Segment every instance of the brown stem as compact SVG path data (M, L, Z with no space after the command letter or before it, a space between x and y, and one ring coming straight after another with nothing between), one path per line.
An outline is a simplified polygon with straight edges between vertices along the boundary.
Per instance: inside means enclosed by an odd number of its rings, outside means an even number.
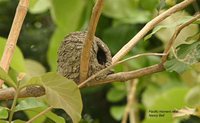
M105 78L101 80L97 81L90 80L92 81L88 83L90 83L90 84L86 86L93 86L109 83L119 81L123 82L128 80L137 78L147 75L163 71L164 69L164 68L163 64L157 64L155 65L144 68L139 69L137 70L126 72L121 72L109 75Z
M184 0L184 1L178 4L177 4L171 8L167 10L149 22L144 26L142 30L138 31L140 32L138 33L125 45L121 48L113 58L112 61L114 63L118 61L128 53L142 38L151 30L158 24L166 18L172 14L176 12L181 10L186 7L190 4L194 2L196 0Z
M16 45L19 35L24 19L26 15L29 4L29 0L20 0L18 5L14 19L12 25L8 38L6 44L5 49L3 55L1 59L0 66L6 71L8 71L11 60L13 56ZM0 88L1 88L3 83L4 83L1 79L0 81Z
M80 64L80 82L81 82L87 79L88 70L89 68L90 54L90 50L91 50L94 39L96 29L98 22L101 12L103 5L104 0L97 0L97 1L93 9L92 15L90 21L87 34L86 37L83 47L81 55Z
M45 94L45 89L42 87L29 87L27 88L26 88L19 92L18 98L34 97L39 97ZM16 93L16 90L13 88L8 88L4 89L0 89L0 100L6 100L13 99Z
M87 86L94 86L102 84L109 83L117 81L126 81L128 80L137 78L154 73L163 71L164 69L163 65L161 64L156 64L158 65L149 66L151 67L143 68L138 70L127 72L122 72L114 74L109 75L105 78L101 80L97 81L90 80L92 81L88 82L91 84ZM20 98L29 97L37 97L41 96L45 94L45 90L42 87L38 88L40 87L36 88L35 87L34 91L30 91L29 89L24 89L26 90L21 91L18 97ZM15 92L16 91L12 88L7 88L9 89L1 89L0 92L0 100L13 99Z
M133 59L136 58L144 56L152 56L150 55L155 56L162 56L166 54L154 53L144 53L142 54L138 54L134 56L128 58L115 63L100 71L93 75L83 82L78 85L79 88L83 87L84 85L85 87L85 83L86 84L90 85L89 82L99 75L107 71L116 66L125 62Z
M164 54L167 54L162 57L162 62L164 63L166 61L171 48L172 48L173 45L176 39L182 30L189 25L195 21L200 18L200 13L197 13L195 16L185 23L179 26L175 31L173 35L170 39L168 44L164 51Z

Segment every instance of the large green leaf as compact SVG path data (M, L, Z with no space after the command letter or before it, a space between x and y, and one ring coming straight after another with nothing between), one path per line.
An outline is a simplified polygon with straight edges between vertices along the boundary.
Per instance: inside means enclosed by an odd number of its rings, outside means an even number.
M142 10L139 9L138 5L138 1L134 0L105 0L105 2L103 10L103 14L110 17L117 19L125 23L133 23L131 24L138 23L142 23L147 22L150 18L150 12Z
M0 119L7 119L8 117L8 109L5 107L0 107Z
M4 70L0 67L0 79L4 80L6 83L7 84L10 86L15 87L16 87L16 84Z
M198 41L196 42L195 42L191 44L183 44L177 47L177 55L178 59L176 58L174 58L170 60L165 63L165 67L168 71L172 72L170 71L175 71L179 73L183 72L187 67L191 65L200 61L200 42Z
M48 0L31 0L30 3L29 11L34 14L36 14L44 12L48 10L51 6L50 1Z
M20 102L17 106L16 105L15 111L23 111L21 110L25 111L23 110L28 110L40 107L46 107L46 105L44 103L40 102L35 98L27 98L21 101Z
M61 108L67 112L68 114L72 119L74 123L78 123L78 122L81 118L82 105L82 101L79 89L75 83L73 81L66 78L56 73L50 72L51 73L44 74L44 75L40 77L36 77L32 78L29 82L29 84L42 84L44 87L46 92L47 102L48 103L55 108Z
M16 47L13 58L12 59L11 63L11 67L18 71L19 72L25 72L26 70L25 65L24 58L22 53L18 47ZM0 37L0 58L1 58L4 51L4 48L6 43L6 39Z
M57 26L57 28L53 35L51 39L51 42L48 51L48 61L50 65L52 71L56 71L57 65L57 54L58 48L60 45L61 41L63 41L64 37L70 32L72 32L78 29L81 17L81 15L85 5L85 1L81 0L51 0L52 7L51 10L52 15L55 22Z

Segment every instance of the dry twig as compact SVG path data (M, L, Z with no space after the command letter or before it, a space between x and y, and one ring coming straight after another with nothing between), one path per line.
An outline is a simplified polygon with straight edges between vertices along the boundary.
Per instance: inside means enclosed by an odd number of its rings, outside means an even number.
M94 39L95 34L96 30L96 29L98 22L101 12L103 5L104 0L97 0L97 1L93 9L92 15L90 21L87 34L86 37L83 47L81 55L80 64L80 82L81 82L87 79L87 76L89 68L90 54L90 50L91 50Z
M14 19L12 25L8 38L6 44L5 49L3 55L1 59L0 66L6 71L8 71L10 63L12 59L16 45L19 35L24 19L26 15L29 4L29 0L20 0L18 5ZM3 83L4 83L1 79L0 81L0 88L1 88Z

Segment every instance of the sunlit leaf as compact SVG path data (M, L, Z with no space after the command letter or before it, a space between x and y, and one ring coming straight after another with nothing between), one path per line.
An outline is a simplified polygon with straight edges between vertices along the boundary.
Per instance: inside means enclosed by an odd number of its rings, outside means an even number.
M4 80L6 83L7 84L10 86L15 87L16 87L16 83L12 80L6 72L0 67L0 79Z
M11 67L15 69L16 71L21 72L25 72L26 70L25 65L24 58L22 53L18 47L16 47L13 58L12 59L11 63ZM1 58L4 51L4 48L6 43L6 39L0 37L0 56Z
M74 123L76 123L81 119L82 105L82 101L79 89L75 83L75 82L64 77L56 73L50 72L51 73L47 73L40 77L33 77L29 82L29 84L42 84L45 89L47 99L47 103L48 103L55 108L60 108L64 110L72 119Z
M191 36L186 39L186 42L192 42L196 41L200 39L200 32L197 33Z
M173 60L166 61L166 63L164 65L167 71L171 72L176 71L177 73L181 73L186 70L189 66L189 65L176 59L171 59Z
M7 119L8 117L8 109L5 107L0 107L0 119Z
M171 25L158 25L160 26L156 26L151 33L146 36L145 36L144 40L148 40L150 38L156 33L161 30L164 29L171 27Z
M150 18L150 12L143 10L139 10L138 3L138 1L128 0L106 0L104 6L103 10L103 14L109 17L111 17L115 19L119 20L125 23L133 23L131 24L138 23L142 23L147 22ZM121 9L122 8L124 9Z
M200 42L198 41L196 42L195 42L191 44L183 44L177 47L177 55L178 59L176 58L174 58L170 60L165 63L165 67L168 71L172 72L170 71L175 71L179 73L183 72L187 67L191 65L200 61Z
M27 70L27 74L33 77L34 76L38 76L44 74L46 71L44 67L38 62L34 60L29 59L25 59L25 63Z
M34 14L36 14L44 12L48 10L51 6L50 1L48 0L31 0L30 3L29 11Z
M178 12L174 14L162 21L159 25L159 26L163 25L164 27L166 24L167 28L161 30L156 33L156 36L165 44L167 44L174 33L177 27L178 26L182 24L187 22L188 21L193 17L189 15L189 14L184 11L180 12ZM197 24L192 24L186 27L182 30L181 31L180 33L176 39L174 45L174 47L177 47L178 45L186 43L187 42L185 42L187 38L197 33L198 33L199 29Z
M15 111L29 110L40 107L46 107L46 105L44 103L40 102L35 98L27 98L23 100L19 102L20 103L16 106Z
M54 33L51 39L50 45L48 51L48 61L50 65L52 71L56 71L57 69L57 54L58 48L60 45L61 41L63 41L64 37L70 32L72 32L78 29L80 20L81 19L81 15L85 5L85 1L81 0L51 0L52 7L51 9L51 13L56 24L57 24L57 28Z
M121 120L125 110L125 106L112 106L110 110L111 114L114 119L119 121L120 120Z

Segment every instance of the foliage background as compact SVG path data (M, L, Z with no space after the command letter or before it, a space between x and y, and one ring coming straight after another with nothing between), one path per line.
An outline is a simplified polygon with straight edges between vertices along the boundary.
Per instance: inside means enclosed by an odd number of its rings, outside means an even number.
M71 32L81 30L86 30L94 2L93 0L31 0L30 8L24 24L17 44L23 55L22 59L14 58L17 60L13 62L13 67L19 71L25 71L34 74L40 74L46 71L56 71L57 51L58 47L65 36ZM200 80L199 65L198 63L180 73L174 72L162 72L140 78L137 86L136 97L136 104L133 108L137 110L138 118L143 123L173 123L171 122L187 123L200 122L199 118L195 116L185 117L173 120L170 115L163 118L148 118L148 111L154 109L171 110L183 108L187 106L192 107L200 105L200 86L199 84ZM181 0L110 0L105 0L105 4L103 10L97 29L96 36L100 37L109 47L113 55L137 33L145 24L162 11L181 1ZM82 114L83 118L82 122L97 123L111 123L120 122L126 103L127 88L130 86L126 83L122 83L116 82L114 83L101 86L82 89L82 97L84 105L84 110ZM198 9L200 3L198 0L195 5L188 7L185 12L180 12L162 23L164 26L152 33L153 35L146 40L140 42L126 57L145 52L162 52L174 29L184 18L194 14ZM6 38L8 35L12 22L18 1L8 0L0 0L0 36ZM153 56L155 57L150 56L137 59L126 63L116 67L114 71L125 71L132 70L148 66L159 62L159 57ZM200 40L193 37L199 34L199 25L195 24L189 27L178 37L176 46L184 43L188 40L192 42L191 40ZM56 113L65 118L66 121L71 122L63 110L55 110ZM28 115L23 112L16 113L15 118L25 119L23 117ZM3 49L3 45L0 45L0 50ZM1 104L8 103L10 102L0 102ZM51 121L47 118L46 123ZM15 65L20 62L22 64Z

